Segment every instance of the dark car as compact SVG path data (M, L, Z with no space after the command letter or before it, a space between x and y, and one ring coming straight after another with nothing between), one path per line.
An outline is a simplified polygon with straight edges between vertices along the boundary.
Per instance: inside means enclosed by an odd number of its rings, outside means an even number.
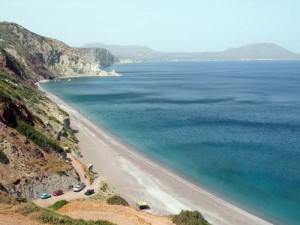
M57 190L53 192L53 196L58 196L64 194L63 190Z
M95 193L94 190L95 189L88 189L85 193L85 195L89 196Z

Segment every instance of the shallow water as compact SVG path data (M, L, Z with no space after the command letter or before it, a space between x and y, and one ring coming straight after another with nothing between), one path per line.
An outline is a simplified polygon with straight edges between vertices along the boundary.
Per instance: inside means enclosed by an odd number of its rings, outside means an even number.
M300 218L300 97L300 61L246 61L244 62L174 62L115 65L107 70L114 69L125 76L112 78L74 78L69 82L65 79L60 82L48 82L42 84L45 89L57 95L120 138L140 151L197 183L211 190L216 194L278 224L300 224Z

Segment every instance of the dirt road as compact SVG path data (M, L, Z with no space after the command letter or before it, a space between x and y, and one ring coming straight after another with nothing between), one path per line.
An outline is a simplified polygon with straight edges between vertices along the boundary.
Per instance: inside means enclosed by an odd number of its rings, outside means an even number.
M58 196L53 196L53 194L50 198L46 199L37 199L33 201L33 202L41 207L47 207L60 200L64 200L71 201L71 200L87 198L84 194L87 189L94 189L96 193L99 191L101 183L100 178L95 179L95 180L92 185L90 185L88 179L83 175L85 174L81 164L76 160L72 154L68 154L67 157L71 159L71 162L73 166L79 175L81 181L85 183L86 187L82 190L79 192L75 192L72 190L66 192L62 195Z

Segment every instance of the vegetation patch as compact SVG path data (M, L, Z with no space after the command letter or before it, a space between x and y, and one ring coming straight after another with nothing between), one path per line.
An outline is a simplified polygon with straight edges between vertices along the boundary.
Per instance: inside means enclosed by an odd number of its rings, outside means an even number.
M108 198L106 202L111 205L118 205L129 206L129 205L126 200L121 197L117 195L115 195L113 196Z
M43 210L38 216L37 214L37 218L40 222L49 224L58 225L117 225L108 221L104 220L90 221L92 220L87 221L80 219L74 219L64 215L61 215L51 211Z
M64 215L59 214L53 211L41 208L32 203L29 203L25 204L21 204L16 207L15 212L19 213L25 216L31 215L30 216L30 217L35 219L42 223L45 223L55 225L117 225L115 224L105 220L101 220L93 221L91 220L87 221L80 219L74 219Z
M101 201L105 199L106 197L103 195L99 194L95 194L91 196L87 199L89 200L96 201Z
M65 111L60 108L57 109L63 114L61 115L69 116L69 114Z
M65 126L64 125L64 130L67 132L68 136L71 140L72 141L76 143L78 142L78 141L75 135L72 130L68 128Z
M107 183L103 183L100 188L103 192L107 192L109 189L109 187Z
M25 136L32 141L37 145L42 148L47 152L49 152L50 151L46 151L50 148L60 153L63 152L63 148L56 142L55 141L50 139L46 136L37 131L35 128L21 120L17 120L17 128L16 126L17 131Z
M177 215L173 216L173 217L172 221L177 225L210 225L210 223L208 223L199 211L191 211L183 210Z
M50 208L54 210L57 210L61 208L70 202L66 201L67 200L61 200L56 202L50 207Z
M53 116L49 116L49 119L57 123L61 124L61 123L57 118Z
M5 165L9 164L9 160L5 153L1 150L0 151L0 163L5 164Z

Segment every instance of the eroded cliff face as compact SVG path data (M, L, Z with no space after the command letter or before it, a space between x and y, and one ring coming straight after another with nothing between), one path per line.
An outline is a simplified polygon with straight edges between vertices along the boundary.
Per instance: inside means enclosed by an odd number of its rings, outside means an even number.
M11 72L23 79L29 79L33 81L37 81L43 79L51 79L57 77L80 76L93 76L91 75L107 76L108 74L100 69L100 67L110 65L114 63L115 58L108 50L101 48L85 49L77 48L73 48L60 41L44 37L31 32L17 24L4 22L0 24L0 69Z
M52 174L48 176L44 176L24 179L20 180L21 181L14 184L10 184L7 188L8 193L16 197L22 197L30 199L40 198L39 197L41 193L52 193L56 190L62 190L66 191L77 185L79 180L77 173L74 169L67 170L60 174Z

